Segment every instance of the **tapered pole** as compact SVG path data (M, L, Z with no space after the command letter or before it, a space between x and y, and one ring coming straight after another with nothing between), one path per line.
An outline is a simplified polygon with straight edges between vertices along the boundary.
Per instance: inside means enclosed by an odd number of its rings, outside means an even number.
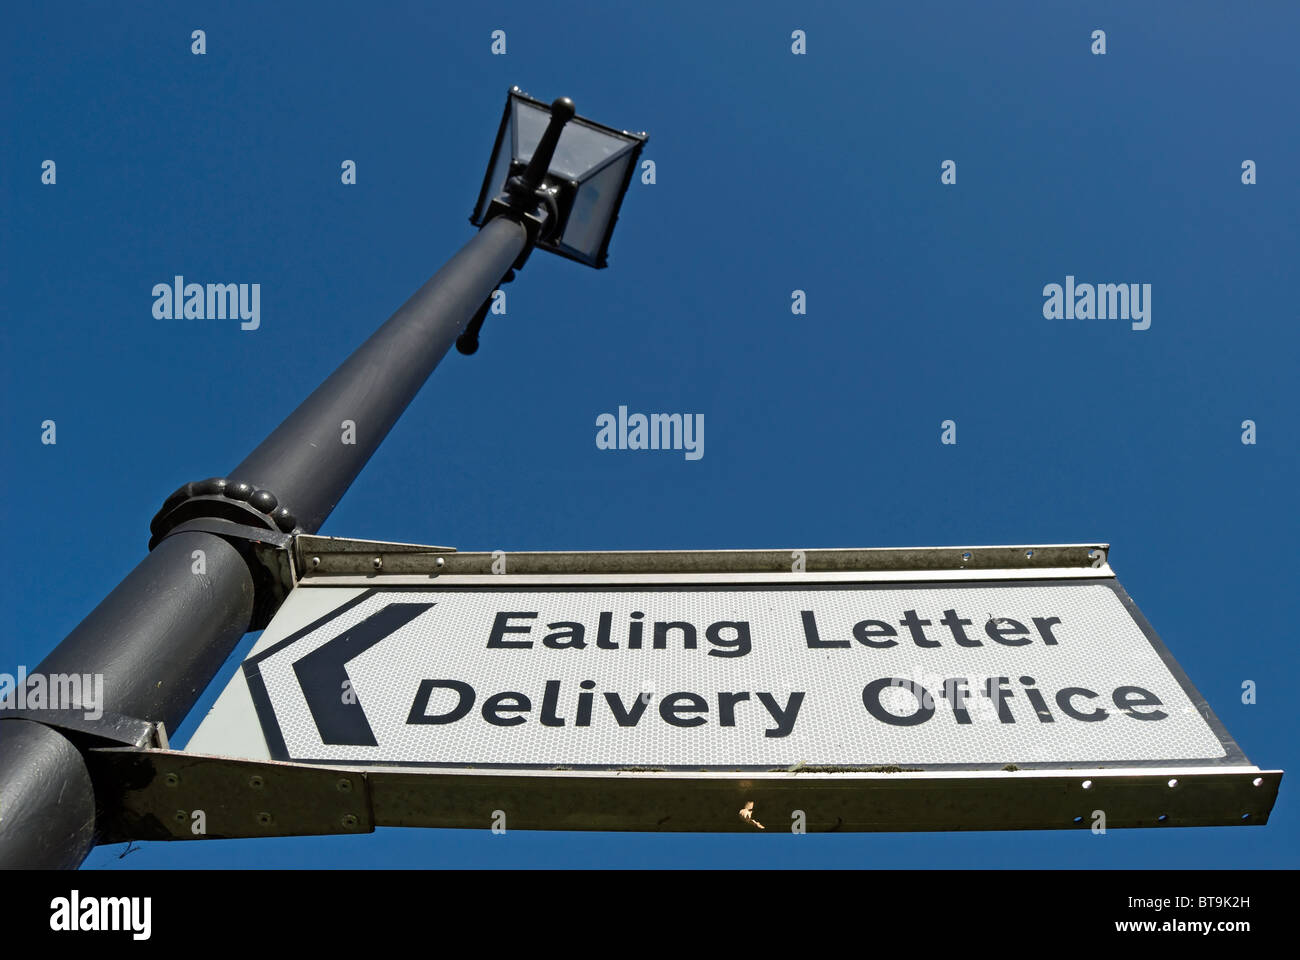
M305 533L316 531L481 305L485 303L526 246L526 230L518 223L500 216L492 220L327 379L231 473L230 477L273 492L293 513ZM344 420L349 422L347 439L355 442L344 443Z
M497 216L489 222L226 477L173 494L175 503L228 500L231 511L247 502L271 516L284 532L313 533L322 524L467 323L529 246L529 231L511 216ZM101 676L103 717L165 724L175 730L249 627L255 604L255 579L246 556L226 538L210 531L171 530L166 520L155 531L155 548L100 605L39 664L35 672ZM95 842L95 796L83 755L85 736L43 723L30 711L21 719L0 712L0 862L0 867L75 867L83 861Z

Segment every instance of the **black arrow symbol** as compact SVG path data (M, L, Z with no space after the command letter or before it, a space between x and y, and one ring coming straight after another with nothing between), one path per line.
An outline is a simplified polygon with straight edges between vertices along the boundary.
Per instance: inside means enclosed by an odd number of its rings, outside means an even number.
M308 706L324 744L336 745L378 746L376 740L345 668L348 663L432 607L434 603L394 603L386 606L292 664ZM346 683L353 695L346 701L342 695Z

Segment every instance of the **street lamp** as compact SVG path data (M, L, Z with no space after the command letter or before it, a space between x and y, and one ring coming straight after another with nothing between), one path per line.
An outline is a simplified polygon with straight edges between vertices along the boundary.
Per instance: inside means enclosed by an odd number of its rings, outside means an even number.
M480 193L469 221L480 228L495 217L505 215L522 222L529 231L529 246L513 266L520 269L534 246L598 269L607 267L607 252L621 204L647 135L618 130L578 116L572 100L561 97L548 106L513 86L509 93ZM479 335L491 303L490 298L482 304L456 343L462 354L476 353ZM509 282L514 276L513 268L500 282Z
M494 289L512 277L535 246L602 268L619 207L645 138L576 117L573 102L563 97L547 107L513 87L473 219L479 232L356 350L227 476L187 483L166 499L152 524L148 556L40 663L34 673L96 675L104 678L101 717L91 721L80 711L3 710L0 724L0 866L77 866L96 842L97 792L87 761L88 751L106 746L135 748L159 740L182 721L246 631L263 627L293 585L292 538L316 532L458 336L462 352L471 353ZM349 443L340 443L340 424L353 424Z
M515 87L509 93L493 152L471 220L478 227L510 207L513 197L526 198L535 194L547 205L550 219L539 232L536 246L595 268L607 267L607 251L621 204L647 135L617 130L575 115L573 101L563 97L548 106Z

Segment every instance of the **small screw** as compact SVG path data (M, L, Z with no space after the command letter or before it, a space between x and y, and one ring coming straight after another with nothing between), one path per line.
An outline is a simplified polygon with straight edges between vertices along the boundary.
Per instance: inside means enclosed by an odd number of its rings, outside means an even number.
M261 776L254 775L249 779L249 786L254 789L262 789L264 785L264 782Z
M442 557L437 557L435 560L435 567L442 568L445 564L445 559Z
M262 825L267 825L271 824L273 819L271 814L268 812L261 812L257 814L257 822Z
M180 823L186 822L189 818L186 811L178 809L174 815L174 820Z
M315 568L319 566L321 562L320 556L313 556L310 560L311 567Z
M382 568L383 562L382 557L375 557L372 562L373 567L376 571Z
M337 789L341 792L350 792L352 789L352 781L347 778L340 778L336 783Z
M353 828L357 826L359 821L356 815L348 814L341 818L342 826L349 828Z
M178 786L180 782L180 777L175 773L169 773L165 775L164 780L167 786L172 787Z

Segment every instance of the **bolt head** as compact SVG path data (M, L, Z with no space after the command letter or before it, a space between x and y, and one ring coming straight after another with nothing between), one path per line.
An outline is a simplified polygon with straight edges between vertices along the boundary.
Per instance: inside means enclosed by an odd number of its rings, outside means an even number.
M218 495L224 493L227 485L226 478L209 478L194 485L194 493L202 495Z
M277 498L271 492L263 490L259 490L253 493L248 502L254 507L263 513L270 514L278 504Z

